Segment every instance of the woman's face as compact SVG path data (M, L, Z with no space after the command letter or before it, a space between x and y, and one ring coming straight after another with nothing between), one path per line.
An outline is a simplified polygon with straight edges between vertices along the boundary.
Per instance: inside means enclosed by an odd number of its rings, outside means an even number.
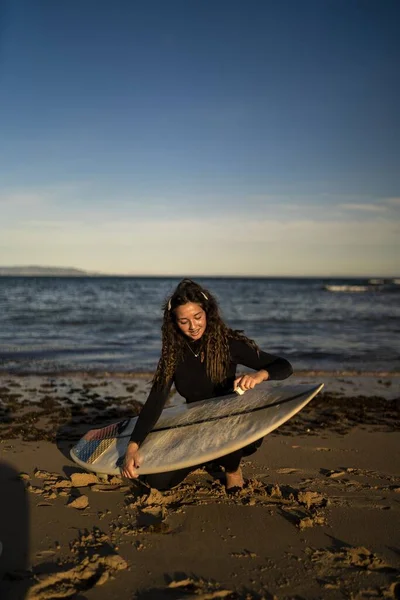
M196 303L189 302L176 308L175 311L176 322L178 327L186 337L194 341L200 339L204 333L207 324L206 313L200 305Z

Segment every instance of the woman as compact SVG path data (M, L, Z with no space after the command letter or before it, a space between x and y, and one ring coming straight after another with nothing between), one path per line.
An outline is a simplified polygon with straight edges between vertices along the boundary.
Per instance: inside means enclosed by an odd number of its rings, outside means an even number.
M189 279L183 279L164 307L164 315L162 327L162 351L149 396L139 416L131 437L121 471L122 475L129 478L137 478L140 464L139 448L159 418L173 383L178 391L188 403L228 394L239 387L245 391L268 379L284 379L292 375L292 367L288 361L259 350L255 343L239 332L228 328L221 318L216 300L209 291ZM240 463L242 456L252 454L261 443L234 452L214 461L225 469L226 489L230 493L242 488L244 484ZM166 473L146 476L147 484L159 489L167 489L181 482L188 473L196 467ZM238 364L254 369L255 372L236 377L236 368Z

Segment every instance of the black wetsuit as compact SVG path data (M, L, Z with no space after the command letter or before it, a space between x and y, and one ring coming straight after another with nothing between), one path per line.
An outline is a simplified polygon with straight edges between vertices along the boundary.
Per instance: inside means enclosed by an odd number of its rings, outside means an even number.
M164 407L173 383L181 396L189 403L232 393L234 380L236 376L236 368L238 364L248 367L257 371L263 369L267 371L271 380L278 380L288 378L292 373L292 367L287 360L253 348L244 341L230 338L229 342L230 356L230 363L226 379L218 384L214 384L207 375L205 362L202 358L201 349L201 340L187 343L182 359L177 366L173 377L162 387L153 385L147 400L143 407L131 436L131 441L136 442L139 446L156 424ZM177 484L192 469L186 469L181 472L175 471L165 475L161 474L147 477L148 483L160 489L165 489ZM238 467L244 451L240 450L222 457L217 462L230 472L234 472ZM195 356L200 351L199 356Z

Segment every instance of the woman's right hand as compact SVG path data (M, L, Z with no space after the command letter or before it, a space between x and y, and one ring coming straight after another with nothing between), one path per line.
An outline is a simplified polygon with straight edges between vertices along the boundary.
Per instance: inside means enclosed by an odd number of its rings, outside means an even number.
M139 475L137 471L140 465L139 447L137 443L131 441L128 445L123 464L121 468L121 476L128 478L137 478Z

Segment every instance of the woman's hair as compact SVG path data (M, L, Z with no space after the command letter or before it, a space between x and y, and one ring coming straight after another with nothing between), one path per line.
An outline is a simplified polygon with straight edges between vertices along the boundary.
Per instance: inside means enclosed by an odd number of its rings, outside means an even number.
M173 375L177 363L180 359L187 342L186 337L178 327L176 322L175 309L180 306L190 302L200 305L205 312L207 321L206 329L202 337L202 350L204 354L207 374L211 381L216 384L220 383L226 378L230 361L229 338L241 340L258 351L256 344L240 332L227 327L220 315L217 301L209 291L190 279L183 279L179 284L169 299L165 302L163 307L162 340L162 353L152 382L162 387Z

